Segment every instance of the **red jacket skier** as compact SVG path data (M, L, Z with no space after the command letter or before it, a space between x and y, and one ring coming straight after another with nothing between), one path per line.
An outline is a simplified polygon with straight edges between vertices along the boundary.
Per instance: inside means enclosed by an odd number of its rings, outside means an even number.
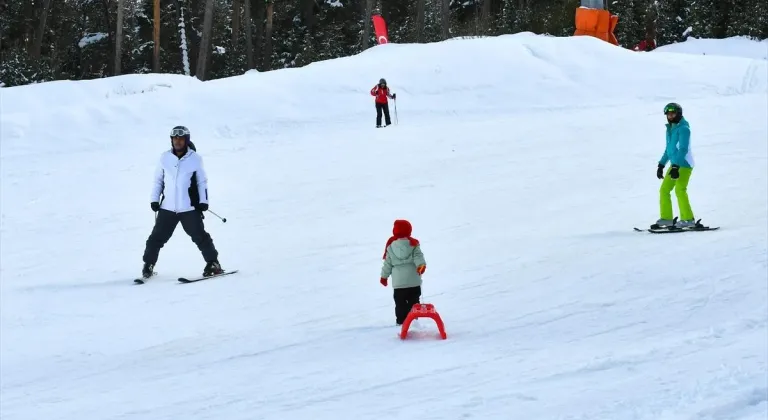
M391 94L386 81L383 77L378 84L371 89L371 95L375 97L375 104L377 112L376 125L377 129L381 127L382 111L384 115L386 126L390 125L391 122L388 105L388 98L396 99L396 94Z
M653 50L656 48L656 44L654 40L650 39L651 40L643 40L638 43L633 49L635 51L643 51L648 52Z

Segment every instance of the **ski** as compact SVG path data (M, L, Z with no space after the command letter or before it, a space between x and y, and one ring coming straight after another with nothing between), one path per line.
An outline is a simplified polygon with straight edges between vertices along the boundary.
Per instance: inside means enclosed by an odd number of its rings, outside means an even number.
M209 276L202 276L193 278L179 277L178 280L182 284L191 283L204 280L211 279L224 276L237 273L240 270L234 270L232 271L226 271L222 273Z
M696 221L695 226L682 228L674 226L667 227L651 228L641 229L634 226L634 230L638 232L647 232L656 234L671 233L693 232L718 230L720 228L719 226L715 227L704 226L700 224L700 219Z
M646 232L658 234L669 233L693 232L702 231L710 231L717 230L721 227L705 227L683 228L675 228L649 229L640 229L636 227L633 229L638 232Z
M138 285L144 284L151 278L156 276L157 274L157 272L153 272L153 274L149 277L143 277L135 278L134 281L135 284L140 284Z

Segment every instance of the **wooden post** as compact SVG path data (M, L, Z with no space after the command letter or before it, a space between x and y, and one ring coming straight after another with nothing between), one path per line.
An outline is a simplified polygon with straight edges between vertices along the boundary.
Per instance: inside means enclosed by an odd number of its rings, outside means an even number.
M160 0L154 0L154 29L153 33L154 39L154 49L153 66L153 70L156 74L160 72L160 63L159 59L160 41Z

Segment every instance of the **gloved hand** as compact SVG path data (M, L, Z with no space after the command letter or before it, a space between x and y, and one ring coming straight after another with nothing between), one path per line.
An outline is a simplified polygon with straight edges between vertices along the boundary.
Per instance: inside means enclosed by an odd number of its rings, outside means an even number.
M673 165L671 166L670 177L673 179L678 179L679 177L679 166L677 165Z
M665 165L659 164L657 170L656 174L658 179L662 179L664 178L664 174L663 173Z
M388 282L386 278L380 278L380 282L382 285L382 286L386 287L388 284Z
M159 211L160 207L160 206L159 202L151 202L151 207L152 211L156 212Z
M207 211L209 207L207 203L199 203L195 205L195 209L200 212L202 212Z
M392 97L394 98L392 99L396 99L396 94L393 93Z
M419 275L423 275L426 269L426 265L421 265L417 267L417 272Z

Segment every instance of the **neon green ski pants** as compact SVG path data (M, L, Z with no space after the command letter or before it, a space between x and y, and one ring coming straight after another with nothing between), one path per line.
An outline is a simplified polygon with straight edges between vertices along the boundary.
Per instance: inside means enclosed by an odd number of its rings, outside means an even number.
M694 220L694 215L689 200L687 192L687 188L692 172L692 168L687 168L683 167L679 168L679 179L672 179L669 174L671 167L667 171L660 188L660 218L669 220L673 219L673 213L671 195L673 188L678 202L680 214L680 220Z

